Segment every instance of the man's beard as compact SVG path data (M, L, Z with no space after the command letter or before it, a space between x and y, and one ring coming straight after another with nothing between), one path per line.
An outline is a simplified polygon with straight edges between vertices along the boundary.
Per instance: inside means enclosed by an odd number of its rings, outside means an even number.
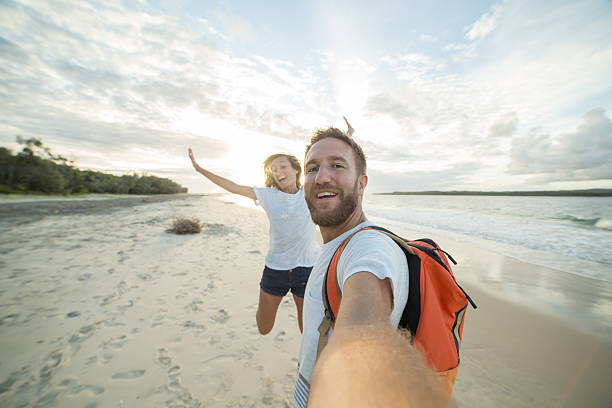
M343 193L337 193L341 200L339 205L334 210L323 213L324 211L318 212L314 205L315 200L317 200L316 193L311 194L306 197L306 201L313 221L316 225L323 227L329 227L341 224L346 221L356 208L358 203L358 182L356 182L352 191L348 195L344 196ZM318 191L324 191L328 186L322 186L316 189Z

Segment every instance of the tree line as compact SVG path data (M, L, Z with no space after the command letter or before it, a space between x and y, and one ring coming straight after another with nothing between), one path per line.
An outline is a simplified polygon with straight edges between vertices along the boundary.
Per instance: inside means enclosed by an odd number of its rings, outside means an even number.
M73 162L60 155L56 155L37 138L24 139L18 136L17 142L25 147L19 152L14 155L11 150L0 146L0 193L28 193L32 192L41 193L77 194L90 193L134 194L142 195L153 194L165 194L186 193L187 189L169 179L146 175L127 175L117 176L101 172L88 170L81 170L75 167Z

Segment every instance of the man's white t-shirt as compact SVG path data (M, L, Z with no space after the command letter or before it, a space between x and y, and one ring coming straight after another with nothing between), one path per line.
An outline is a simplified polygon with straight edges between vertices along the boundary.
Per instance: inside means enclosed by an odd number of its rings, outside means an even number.
M338 282L342 288L349 277L358 272L370 272L380 279L390 278L393 295L393 309L390 315L390 321L393 326L397 327L408 298L408 266L406 258L401 248L389 237L372 229L360 232L353 237L344 249L338 263L337 270ZM318 328L324 316L324 307L322 299L322 286L326 270L333 255L343 240L358 229L374 224L366 221L339 236L333 240L323 245L322 252L314 266L306 287L303 308L303 332L298 361L298 370L294 392L294 406L302 408L306 406L312 374L315 362L319 335Z
M316 239L316 230L306 203L303 187L295 194L285 193L275 188L266 188L252 187L257 198L256 204L261 205L267 214L270 226L269 237L269 248L265 261L266 266L272 269L281 270L288 270L297 267L309 267L313 265L320 253L320 249Z

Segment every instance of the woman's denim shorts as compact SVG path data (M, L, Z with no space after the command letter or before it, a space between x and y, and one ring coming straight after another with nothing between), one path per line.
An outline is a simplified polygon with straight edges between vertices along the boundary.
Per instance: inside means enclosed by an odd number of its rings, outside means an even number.
M289 290L295 295L301 298L304 298L306 284L312 269L312 267L298 267L288 270L276 270L265 266L260 284L261 289L267 293L276 296L285 296Z

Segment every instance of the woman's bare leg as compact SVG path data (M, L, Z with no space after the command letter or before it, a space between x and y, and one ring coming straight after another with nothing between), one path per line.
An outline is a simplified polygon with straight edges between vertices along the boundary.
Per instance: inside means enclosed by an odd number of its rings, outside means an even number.
M256 314L256 319L259 332L263 335L268 334L273 328L277 311L281 301L282 301L282 297L269 294L260 289L260 292L258 308ZM300 328L301 326L301 319L300 321Z
M304 299L300 297L293 294L293 297L296 305L298 317L298 323L301 334L303 332L302 313Z

